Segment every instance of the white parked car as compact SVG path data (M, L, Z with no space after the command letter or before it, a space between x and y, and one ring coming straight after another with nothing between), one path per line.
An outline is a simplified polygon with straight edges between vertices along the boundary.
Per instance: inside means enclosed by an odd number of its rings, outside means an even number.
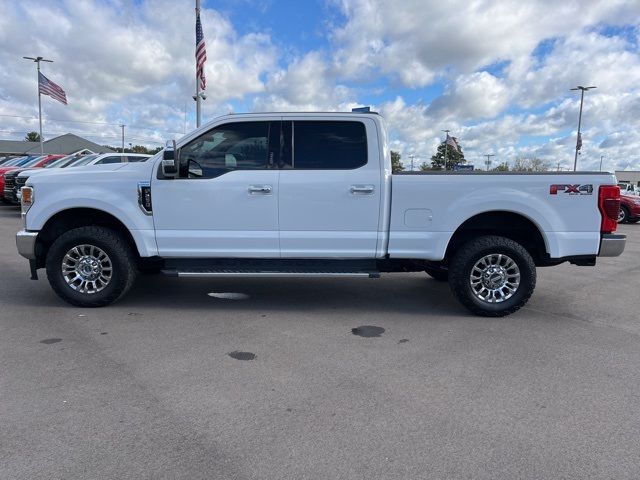
M415 172L392 174L386 123L374 113L280 113L226 115L206 124L144 163L103 165L99 176L93 169L78 168L45 172L30 177L22 197L24 228L16 238L19 253L29 259L33 279L45 267L50 285L61 298L74 305L92 307L111 304L127 292L141 269L160 268L165 274L178 277L283 276L379 277L381 273L422 271L449 282L453 293L464 306L477 315L500 316L515 312L527 302L536 284L536 268L568 262L585 266L595 266L597 256L618 256L624 251L626 236L615 234L621 195L614 175L606 173L538 173Z

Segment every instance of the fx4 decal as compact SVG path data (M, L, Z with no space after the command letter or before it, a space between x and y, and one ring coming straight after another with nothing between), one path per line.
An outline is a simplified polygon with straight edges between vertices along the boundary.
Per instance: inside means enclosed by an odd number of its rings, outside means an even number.
M550 186L550 194L555 195L559 193L561 194L578 195L593 195L593 185L589 184L579 185L581 184L576 184L572 185L568 184L555 184Z

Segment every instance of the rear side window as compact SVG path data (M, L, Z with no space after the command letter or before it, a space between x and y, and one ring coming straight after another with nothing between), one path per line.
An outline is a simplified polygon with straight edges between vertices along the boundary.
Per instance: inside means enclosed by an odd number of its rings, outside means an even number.
M365 126L362 122L346 121L293 121L293 169L328 169L332 170L349 169L354 169L364 166L367 162L367 146Z

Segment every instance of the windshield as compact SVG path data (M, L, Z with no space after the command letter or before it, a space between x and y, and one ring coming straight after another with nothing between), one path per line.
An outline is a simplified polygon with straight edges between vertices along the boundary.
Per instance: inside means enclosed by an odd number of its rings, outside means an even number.
M3 166L14 166L22 160L24 160L25 157L18 157L20 158L15 158L10 160L6 162Z
M20 160L13 164L13 166L20 166L20 167L24 166L28 166L32 161L36 160L37 157L27 156L29 157L22 157Z
M93 155L89 155L82 157L76 162L68 166L75 167L86 165L99 156L95 154Z
M36 158L30 157L32 159L25 162L26 163L21 164L22 167L30 167L34 165L40 161L43 157L39 156L41 157L34 157Z

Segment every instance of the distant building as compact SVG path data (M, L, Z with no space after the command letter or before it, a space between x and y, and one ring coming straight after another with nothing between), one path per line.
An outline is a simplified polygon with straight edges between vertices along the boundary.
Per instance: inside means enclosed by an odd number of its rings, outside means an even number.
M74 134L68 133L43 142L44 154L70 154L80 150L87 149L97 153L113 153L113 150L90 141ZM40 142L35 142L8 140L0 140L0 156L19 155L29 155L40 154Z
M640 171L636 170L637 171L629 170L616 170L615 174L619 182L626 182L634 184L640 187Z

